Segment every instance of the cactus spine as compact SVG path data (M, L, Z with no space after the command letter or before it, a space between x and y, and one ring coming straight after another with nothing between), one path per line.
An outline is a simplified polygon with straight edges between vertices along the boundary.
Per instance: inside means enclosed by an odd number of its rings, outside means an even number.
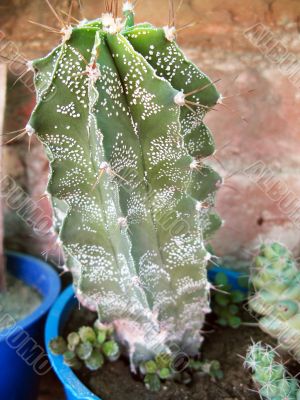
M249 300L250 309L263 316L259 321L259 327L273 337L277 339L282 348L290 352L299 362L300 356L300 272L294 259L289 250L279 243L273 243L269 245L265 244L261 246L260 253L255 259L255 266L251 279L256 292L254 296Z
M126 346L133 366L162 352L170 352L170 343L176 343L191 356L197 354L202 340L200 332L208 307L209 286L206 275L206 264L209 257L204 245L204 239L220 226L220 220L211 210L220 177L201 161L214 151L213 139L203 123L204 113L218 101L219 95L211 81L191 63L186 60L171 37L168 29L158 29L149 24L133 25L132 5L127 1L124 6L125 19L121 20L108 13L96 20L82 23L68 30L61 44L46 57L33 62L37 95L37 103L27 127L36 133L45 146L50 160L51 172L48 189L52 199L57 230L65 252L67 265L73 275L77 296L83 305L98 312L99 320L107 326L112 325L118 341ZM158 69L159 58L151 60L143 54L142 45L156 53L168 51L174 76L169 75L169 65L163 63Z
M252 378L258 389L258 392L261 397L268 400L300 400L300 388L297 379L291 376L283 365L275 360L276 354L274 350L269 346L258 343L254 343L249 349L245 359L245 367L251 369L253 373Z

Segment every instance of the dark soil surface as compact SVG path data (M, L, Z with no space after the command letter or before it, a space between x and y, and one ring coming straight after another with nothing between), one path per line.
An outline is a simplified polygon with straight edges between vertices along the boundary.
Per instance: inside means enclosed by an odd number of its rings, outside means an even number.
M243 360L241 356L245 355L248 347L251 343L251 339L273 344L271 339L257 328L243 326L239 329L221 328L212 322L206 329L210 329L203 346L203 358L210 360L216 359L220 361L224 376L222 380L215 381L207 375L195 376L192 384L188 386L172 382L167 382L158 394L147 391L142 382L134 378L130 373L126 360L120 360L114 363L107 363L102 370L94 372L83 370L77 373L82 382L103 400L172 400L176 399L185 400L255 400L259 399L251 380L250 373L243 368ZM77 328L81 325L91 323L96 317L77 311L66 328L68 332Z

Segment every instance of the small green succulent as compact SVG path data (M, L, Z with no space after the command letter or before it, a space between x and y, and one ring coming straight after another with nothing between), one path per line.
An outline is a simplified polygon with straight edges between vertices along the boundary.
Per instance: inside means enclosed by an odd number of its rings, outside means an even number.
M120 355L120 347L113 337L114 332L110 327L106 329L102 326L98 328L96 323L93 327L83 326L76 332L69 333L66 341L63 337L59 337L52 339L49 345L52 352L56 355L63 355L64 363L74 369L78 369L85 365L89 370L94 371L99 370L104 365L105 360L112 361L116 361Z
M156 356L155 360L149 360L140 364L140 373L144 378L144 382L147 388L151 391L158 391L160 388L163 381L172 380L182 384L188 384L192 382L193 376L196 373L200 373L209 375L214 379L223 379L223 373L219 361L215 360L210 361L206 360L203 361L190 358L185 368L183 371L179 372L173 369L172 364L172 359L163 354Z
M241 325L242 321L241 314L241 306L247 298L247 293L241 289L234 289L230 283L227 276L224 272L218 272L214 279L215 290L212 291L212 304L211 302L212 311L216 314L217 318L217 322L222 326L229 326L232 328L237 328ZM248 287L248 280L242 276L239 279L239 284L241 287Z

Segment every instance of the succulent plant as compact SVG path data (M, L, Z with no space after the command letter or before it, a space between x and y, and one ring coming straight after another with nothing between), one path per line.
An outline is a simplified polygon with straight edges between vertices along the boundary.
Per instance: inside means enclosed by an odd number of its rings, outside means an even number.
M241 311L242 311L241 306L247 298L247 292L241 289L249 286L246 279L242 276L239 280L240 288L235 288L231 285L227 276L224 272L218 272L215 276L213 280L213 284L215 285L215 290L212 291L212 298L211 303L212 311L216 314L217 318L217 323L223 326L228 326L232 328L237 328L242 324Z
M190 356L198 354L202 339L200 332L206 314L209 310L206 265L210 255L205 248L205 241L221 224L219 217L212 211L215 193L221 182L220 176L203 162L214 152L214 142L210 132L203 122L204 115L218 102L219 95L212 81L185 57L175 42L176 31L174 27L157 28L148 23L135 25L132 3L124 3L124 20L112 14L115 2L108 3L108 13L92 21L83 21L74 27L64 26L62 43L47 56L33 62L37 102L27 127L28 135L36 134L47 149L51 170L47 193L52 199L56 228L65 253L67 266L72 273L77 297L84 306L98 312L100 324L113 327L116 340L127 350L133 368L161 353L171 353L171 343L175 343Z
M67 336L67 340L60 336L51 340L49 344L50 349L53 354L62 356L65 364L76 370L80 369L84 366L91 371L96 371L102 368L106 362L114 362L118 360L121 354L120 347L114 338L114 330L110 327L106 329L96 321L94 327L84 326L80 327L77 332L70 332ZM210 361L206 360L203 361L193 358L188 359L184 369L178 371L174 364L174 360L171 354L163 353L159 353L154 358L143 361L139 364L137 370L147 389L153 392L159 391L163 382L171 380L183 384L187 384L191 382L194 374L206 374L210 376L214 379L222 379L223 373L217 360Z
M152 391L158 391L160 388L162 383L169 380L175 381L182 384L187 384L191 383L196 374L204 375L203 374L209 375L214 380L223 378L223 373L219 361L215 360L199 360L195 358L190 358L184 369L178 372L173 366L171 357L164 354L160 354L155 357L157 358L141 363L139 366L139 370L144 379L145 387Z
M245 359L245 367L251 369L253 373L252 379L257 387L259 395L263 398L269 400L300 400L300 388L297 379L290 375L282 363L276 361L276 354L273 348L267 345L263 345L260 343L254 343L249 349Z
M274 243L270 244L262 244L259 255L254 259L254 267L251 278L256 293L249 300L249 305L250 309L262 316L259 320L259 327L273 337L277 338L279 343L282 348L289 352L299 361L300 356L300 273L297 264L289 250L284 246L279 243Z
M91 327L84 326L79 328L78 332L70 332L67 337L67 340L60 336L51 340L49 346L53 354L58 355L63 355L64 363L74 369L79 369L84 365L91 371L99 370L104 365L105 361L116 361L120 355L120 349L118 344L114 339L113 334L113 330L109 329L106 331L104 341L102 333L104 329L99 330L97 327Z

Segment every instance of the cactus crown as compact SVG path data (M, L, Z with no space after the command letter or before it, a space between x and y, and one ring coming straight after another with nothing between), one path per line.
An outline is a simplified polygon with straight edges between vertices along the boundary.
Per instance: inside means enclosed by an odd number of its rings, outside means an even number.
M296 263L292 255L288 249L279 243L273 243L269 245L265 244L261 246L260 253L255 259L255 266L251 279L256 292L249 302L250 309L263 316L259 321L259 324L262 329L273 337L277 338L281 347L290 352L296 359L300 360L300 272Z
M176 44L174 27L157 28L148 23L135 25L132 5L128 1L124 5L124 19L115 18L111 11L92 21L82 21L78 26L66 28L62 43L47 56L34 62L37 103L28 125L29 130L36 133L46 148L51 168L48 191L52 199L56 229L63 244L67 266L73 274L77 297L83 305L98 312L102 324L112 324L119 341L126 345L133 366L161 352L170 352L170 343L180 344L189 355L197 353L202 339L199 333L208 307L209 286L206 275L206 263L209 257L203 240L220 226L220 218L211 210L221 177L202 161L214 152L214 142L210 132L203 122L206 112L218 101L219 95L214 85L196 66L186 59Z

